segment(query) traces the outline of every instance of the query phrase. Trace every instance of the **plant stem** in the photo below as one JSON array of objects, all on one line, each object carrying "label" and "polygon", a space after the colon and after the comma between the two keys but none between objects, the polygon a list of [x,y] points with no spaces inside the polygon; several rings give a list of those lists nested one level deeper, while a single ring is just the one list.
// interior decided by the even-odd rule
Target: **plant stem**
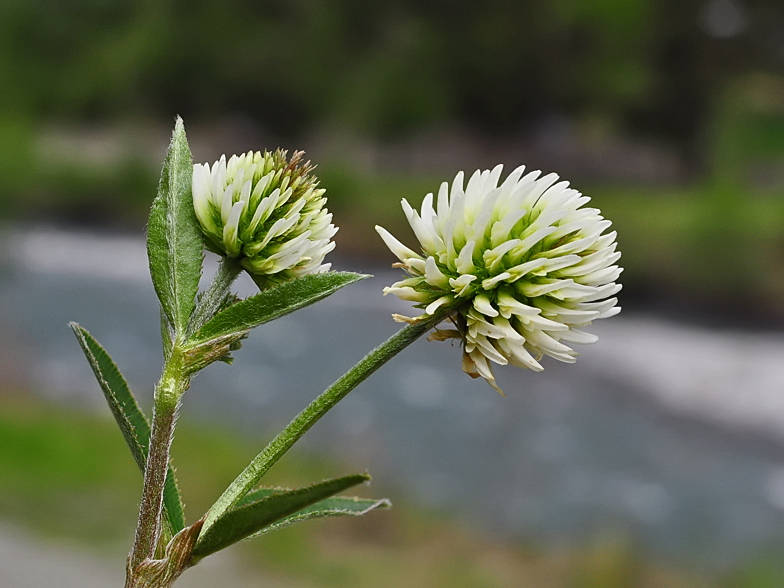
[{"label": "plant stem", "polygon": [[225,256],[221,262],[211,284],[202,296],[197,307],[194,312],[188,325],[187,334],[192,335],[212,317],[218,309],[223,301],[230,287],[237,278],[242,270],[241,266],[234,260]]},{"label": "plant stem", "polygon": [[196,331],[216,313],[231,286],[241,271],[240,265],[231,259],[224,257],[209,287],[204,293],[189,322],[187,333],[179,334],[166,358],[162,375],[154,394],[154,413],[139,516],[133,548],[129,556],[127,586],[134,586],[139,579],[135,577],[138,566],[148,558],[153,558],[160,537],[164,487],[169,463],[169,455],[180,398],[189,385],[189,379],[186,374],[181,346],[190,334]]},{"label": "plant stem", "polygon": [[445,318],[447,313],[434,315],[428,320],[406,326],[368,354],[313,401],[279,434],[263,450],[233,482],[208,511],[202,532],[205,533],[220,516],[236,505],[282,455],[322,417],[352,390],[393,357]]},{"label": "plant stem", "polygon": [[169,461],[169,453],[180,398],[188,385],[188,380],[183,376],[182,355],[176,344],[169,359],[165,364],[163,374],[155,390],[154,413],[139,516],[133,548],[129,557],[130,570],[134,570],[142,561],[153,556],[159,536],[163,498],[163,492]]}]

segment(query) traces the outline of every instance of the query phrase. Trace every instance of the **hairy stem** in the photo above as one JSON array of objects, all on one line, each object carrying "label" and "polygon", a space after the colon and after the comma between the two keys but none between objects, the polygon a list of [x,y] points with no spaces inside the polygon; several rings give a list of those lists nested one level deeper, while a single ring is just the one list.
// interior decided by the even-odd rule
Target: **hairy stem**
[{"label": "hairy stem", "polygon": [[237,278],[242,270],[241,266],[234,260],[225,256],[221,262],[211,284],[202,296],[189,322],[187,333],[191,335],[204,325],[216,312],[223,301],[231,286]]},{"label": "hairy stem", "polygon": [[177,410],[180,398],[188,385],[188,380],[183,376],[182,355],[176,344],[165,365],[161,379],[155,390],[154,413],[139,516],[133,548],[129,557],[130,569],[134,570],[142,561],[153,556],[160,533],[163,492],[169,461],[169,451],[173,436]]},{"label": "hairy stem", "polygon": [[[163,491],[170,459],[169,454],[174,432],[177,411],[181,396],[190,384],[181,347],[189,335],[196,331],[216,313],[231,286],[241,271],[239,263],[224,257],[210,286],[204,293],[189,322],[187,333],[179,334],[175,341],[166,340],[170,332],[165,328],[166,324],[162,321],[164,338],[165,362],[161,379],[156,387],[152,428],[139,515],[133,548],[128,559],[126,587],[148,585],[149,580],[141,579],[140,573],[148,574],[149,570],[142,572],[143,564],[149,567],[151,559],[155,556],[162,530]],[[176,576],[167,580],[173,583]]]},{"label": "hairy stem", "polygon": [[219,517],[238,503],[256,484],[275,462],[324,415],[352,390],[393,357],[445,318],[445,314],[439,314],[427,320],[406,326],[368,354],[312,402],[280,433],[263,450],[233,482],[211,508],[207,514],[203,529],[205,533]]}]

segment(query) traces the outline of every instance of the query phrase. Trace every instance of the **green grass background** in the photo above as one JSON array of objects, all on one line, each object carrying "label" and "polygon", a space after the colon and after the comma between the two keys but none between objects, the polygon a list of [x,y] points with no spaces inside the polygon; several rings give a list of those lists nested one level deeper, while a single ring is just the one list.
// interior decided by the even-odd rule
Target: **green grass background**
[{"label": "green grass background", "polygon": [[[706,578],[694,570],[672,568],[639,550],[621,534],[602,533],[581,545],[556,549],[491,538],[464,526],[447,515],[418,509],[379,480],[357,492],[370,496],[393,495],[395,508],[356,519],[335,519],[304,523],[234,547],[246,571],[286,578],[304,587],[357,588],[616,588],[780,588],[784,583],[784,564],[780,558],[764,554],[721,576]],[[6,390],[0,397],[0,518],[33,530],[41,536],[80,543],[120,565],[131,542],[142,478],[108,412],[90,413],[41,402],[21,393]],[[201,514],[262,445],[262,439],[243,437],[226,429],[187,421],[180,424],[172,451],[190,522]],[[346,470],[339,462],[295,451],[274,467],[265,481],[273,485],[294,486],[342,473]]]}]

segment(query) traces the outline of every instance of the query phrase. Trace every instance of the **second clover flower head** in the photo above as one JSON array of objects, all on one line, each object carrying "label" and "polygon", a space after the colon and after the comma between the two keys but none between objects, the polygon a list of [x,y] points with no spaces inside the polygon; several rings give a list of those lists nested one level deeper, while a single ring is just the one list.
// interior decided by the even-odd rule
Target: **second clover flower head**
[{"label": "second clover flower head", "polygon": [[436,198],[428,193],[418,214],[404,198],[402,206],[421,247],[421,254],[407,247],[380,226],[375,228],[409,276],[383,291],[416,303],[425,313],[415,319],[397,317],[413,323],[441,312],[455,323],[456,330],[435,332],[432,339],[459,338],[464,346],[463,369],[473,377],[483,377],[497,389],[490,362],[502,365],[511,364],[541,372],[540,359],[545,355],[572,364],[578,354],[569,346],[573,343],[593,343],[597,337],[579,329],[597,319],[613,316],[620,311],[614,296],[622,287],[615,282],[623,269],[615,265],[621,254],[616,251],[615,232],[604,233],[611,225],[596,208],[582,208],[590,200],[551,173],[540,178],[538,170],[524,175],[524,165],[516,169],[499,185],[502,165],[490,170],[474,172],[464,189],[464,173],[458,173],[451,186],[444,181]]},{"label": "second clover flower head", "polygon": [[325,255],[336,246],[331,240],[338,230],[331,222],[332,216],[323,205],[327,202],[309,163],[302,163],[303,152],[295,152],[290,161],[285,151],[277,150],[273,153],[249,152],[226,160],[225,155],[213,164],[194,164],[192,188],[195,213],[206,236],[207,247],[214,252],[236,260],[253,278],[262,287],[308,274],[328,271],[331,264],[322,264]]}]

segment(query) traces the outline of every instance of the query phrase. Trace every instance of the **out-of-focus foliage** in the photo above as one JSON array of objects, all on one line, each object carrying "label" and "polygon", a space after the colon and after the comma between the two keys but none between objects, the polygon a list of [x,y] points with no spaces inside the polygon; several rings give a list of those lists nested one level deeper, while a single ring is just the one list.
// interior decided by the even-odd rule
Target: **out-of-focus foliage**
[{"label": "out-of-focus foliage", "polygon": [[175,114],[184,115],[195,142],[214,155],[279,146],[311,149],[340,231],[336,240],[343,253],[381,254],[381,243],[372,232],[373,224],[397,217],[402,196],[415,203],[461,168],[524,163],[534,169],[555,170],[603,206],[620,231],[627,294],[665,283],[671,293],[693,292],[695,299],[735,299],[722,284],[732,274],[763,308],[780,306],[784,243],[781,194],[784,183],[784,6],[780,0],[485,0],[392,0],[374,3],[357,0],[227,0],[218,4],[204,0],[5,0],[0,3],[0,218],[138,227],[143,224],[157,178],[158,151]]},{"label": "out-of-focus foliage", "polygon": [[[395,514],[377,513],[373,519],[349,519],[295,526],[238,546],[237,553],[243,565],[234,569],[249,569],[256,578],[269,574],[280,582],[303,587],[410,588],[542,588],[737,588],[779,588],[784,581],[780,558],[761,555],[718,576],[664,564],[621,533],[613,535],[597,532],[596,536],[575,546],[552,549],[490,538],[459,526],[445,515],[415,509],[395,497]],[[3,519],[35,529],[43,535],[67,541],[68,545],[86,545],[103,554],[122,555],[131,532],[142,480],[113,424],[106,417],[71,410],[64,421],[63,408],[50,406],[3,390],[0,394],[0,510]],[[173,446],[189,512],[202,512],[252,454],[253,443],[234,432],[183,422]],[[271,473],[274,484],[293,485],[329,474],[336,466],[322,457],[299,453],[279,462]],[[373,492],[388,492],[375,482]]]},{"label": "out-of-focus foliage", "polygon": [[2,112],[86,120],[132,114],[204,116],[239,110],[261,120],[285,137],[318,124],[344,124],[382,137],[430,124],[456,121],[494,132],[514,131],[550,112],[600,116],[630,129],[690,141],[709,112],[711,94],[730,75],[752,67],[782,67],[774,46],[784,24],[784,8],[775,0],[749,0],[741,6],[746,25],[738,38],[718,39],[702,26],[714,2],[692,0],[656,2],[652,0],[514,1],[393,0],[388,2],[294,0],[290,2],[227,0],[218,4],[204,0],[84,0],[66,3],[53,0],[7,0],[0,4],[0,104]]}]

